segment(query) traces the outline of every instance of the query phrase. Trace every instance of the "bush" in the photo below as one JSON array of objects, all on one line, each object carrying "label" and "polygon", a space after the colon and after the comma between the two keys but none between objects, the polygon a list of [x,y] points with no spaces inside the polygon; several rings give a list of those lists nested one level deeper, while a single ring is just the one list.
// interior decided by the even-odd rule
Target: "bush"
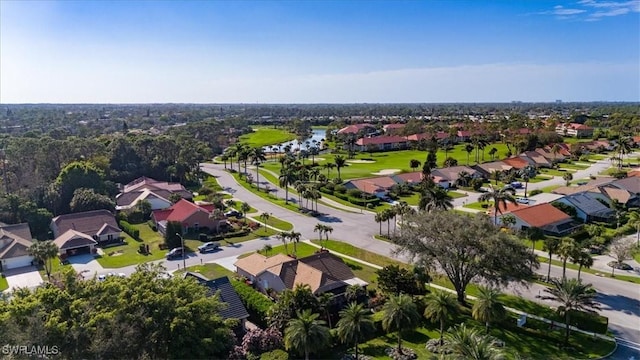
[{"label": "bush", "polygon": [[360,190],[356,189],[350,189],[346,192],[348,196],[352,197],[357,198],[362,196],[362,192]]},{"label": "bush", "polygon": [[202,186],[198,191],[198,194],[201,195],[209,195],[213,193],[214,191],[210,187],[206,186]]},{"label": "bush", "polygon": [[334,192],[326,187],[321,187],[320,190],[321,192],[331,195],[333,195]]},{"label": "bush", "polygon": [[370,203],[373,207],[378,205],[380,201],[378,198],[372,199],[368,199],[364,200],[357,198],[349,197],[348,200],[351,203],[355,205],[362,206],[368,206]]},{"label": "bush", "polygon": [[238,231],[228,233],[223,235],[222,238],[232,238],[245,236],[249,234],[250,232],[251,231],[247,229],[243,229]]},{"label": "bush", "polygon": [[148,222],[147,220],[147,224],[151,229],[152,231],[157,232],[157,227],[155,223],[154,224],[153,220],[149,220]]},{"label": "bush", "polygon": [[334,192],[341,193],[339,194],[344,194],[347,190],[345,186],[340,184],[341,185],[336,185],[334,189]]},{"label": "bush", "polygon": [[251,321],[262,327],[267,327],[267,314],[269,310],[273,305],[272,301],[264,295],[242,281],[236,280],[232,280],[231,283],[234,289],[238,294],[247,310],[250,315],[250,321]]},{"label": "bush", "polygon": [[325,184],[326,189],[332,192],[335,190],[336,185],[332,183],[328,182],[330,183]]},{"label": "bush", "polygon": [[278,349],[270,352],[263,353],[260,358],[260,360],[289,360],[289,356],[287,352],[283,350]]},{"label": "bush", "polygon": [[139,224],[144,222],[144,214],[142,211],[135,209],[137,210],[130,211],[127,216],[127,222],[131,223],[132,224]]},{"label": "bush", "polygon": [[570,324],[582,330],[594,332],[602,334],[606,334],[608,329],[608,318],[595,314],[591,314],[586,312],[580,311],[571,311],[570,320]]},{"label": "bush", "polygon": [[529,196],[532,196],[543,193],[543,191],[539,189],[535,189],[535,190],[530,191]]},{"label": "bush", "polygon": [[334,192],[334,196],[335,196],[340,199],[344,200],[348,200],[348,196],[345,194],[344,193]]},{"label": "bush", "polygon": [[133,238],[137,240],[139,239],[139,230],[134,228],[132,225],[125,221],[121,221],[120,220],[119,225],[122,230]]},{"label": "bush", "polygon": [[205,242],[208,240],[208,237],[206,233],[200,233],[199,236],[199,240]]}]

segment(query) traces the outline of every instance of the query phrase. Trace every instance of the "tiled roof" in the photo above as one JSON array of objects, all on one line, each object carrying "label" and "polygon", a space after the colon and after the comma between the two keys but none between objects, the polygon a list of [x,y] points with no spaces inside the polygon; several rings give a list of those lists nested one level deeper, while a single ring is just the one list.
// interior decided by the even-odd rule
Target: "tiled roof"
[{"label": "tiled roof", "polygon": [[324,273],[343,281],[354,277],[353,271],[346,265],[342,259],[335,255],[327,252],[322,252],[299,259],[299,261],[323,272]]},{"label": "tiled roof", "polygon": [[89,236],[80,232],[73,230],[69,230],[64,233],[56,238],[54,242],[61,250],[78,248],[79,247],[93,245],[98,244],[95,240]]},{"label": "tiled roof", "polygon": [[390,176],[381,176],[379,177],[360,179],[351,180],[347,183],[350,183],[358,189],[365,192],[370,193],[374,193],[380,191],[387,190],[398,183]]},{"label": "tiled roof", "polygon": [[[506,207],[501,203],[499,204],[500,212],[497,213],[500,215],[504,215],[513,212],[514,210],[518,210],[528,206],[530,205],[524,204],[507,202]],[[493,204],[492,203],[489,207],[489,213],[492,217],[494,215],[495,211]]]},{"label": "tiled roof", "polygon": [[383,126],[383,129],[387,130],[390,129],[401,129],[405,127],[407,125],[403,123],[394,123],[392,124],[387,124]]},{"label": "tiled roof", "polygon": [[200,206],[193,203],[184,199],[182,199],[170,207],[166,209],[154,211],[153,214],[154,217],[157,222],[165,220],[168,221],[172,221],[183,222],[193,214],[199,211],[209,214],[213,210],[209,210],[212,206]]},{"label": "tiled roof", "polygon": [[361,130],[368,127],[373,127],[373,125],[367,124],[354,124],[344,127],[337,131],[337,134],[355,134],[359,132]]},{"label": "tiled roof", "polygon": [[432,176],[438,176],[448,180],[452,182],[456,181],[458,179],[461,172],[466,172],[471,175],[478,174],[478,171],[472,168],[465,166],[453,166],[451,167],[434,169],[432,172]]},{"label": "tiled roof", "polygon": [[234,264],[236,267],[254,276],[256,276],[268,269],[274,266],[290,261],[296,261],[290,257],[283,254],[277,254],[273,256],[269,257],[265,257],[263,254],[255,253],[245,257],[237,260]]},{"label": "tiled roof", "polygon": [[407,142],[407,138],[402,136],[378,136],[374,137],[362,138],[357,140],[356,144],[360,146],[371,145],[390,144]]},{"label": "tiled roof", "polygon": [[395,175],[391,177],[398,180],[395,180],[399,183],[408,183],[413,184],[420,183],[423,178],[423,174],[420,170],[415,172],[403,173]]},{"label": "tiled roof", "polygon": [[510,213],[519,218],[531,226],[540,228],[557,223],[565,221],[572,221],[571,217],[547,202],[546,203],[525,207],[513,211]]},{"label": "tiled roof", "polygon": [[53,218],[52,222],[57,228],[57,234],[60,235],[71,229],[81,232],[92,237],[97,234],[104,225],[107,224],[115,228],[118,228],[114,215],[106,210],[97,210],[91,211],[61,215]]},{"label": "tiled roof", "polygon": [[634,194],[640,194],[640,178],[636,177],[629,177],[631,178],[626,178],[613,181],[611,184],[612,185],[622,189],[624,189]]},{"label": "tiled roof", "polygon": [[514,167],[502,161],[493,161],[495,162],[491,162],[479,164],[477,166],[489,173],[491,173],[497,171],[506,171],[510,170]]},{"label": "tiled roof", "polygon": [[502,162],[506,163],[506,164],[511,166],[514,168],[518,169],[522,169],[530,165],[529,162],[521,157],[510,157],[512,158],[507,158],[502,160]]},{"label": "tiled roof", "polygon": [[181,183],[176,183],[162,182],[151,178],[145,177],[140,177],[124,186],[123,192],[125,193],[137,190],[142,190],[146,189],[153,190],[164,190],[174,192],[187,191],[185,187]]},{"label": "tiled roof", "polygon": [[613,200],[617,200],[619,202],[623,204],[626,204],[631,198],[631,194],[626,190],[608,186],[602,186],[600,189],[606,196]]},{"label": "tiled roof", "polygon": [[8,259],[22,256],[29,255],[28,248],[32,245],[33,241],[31,235],[28,224],[24,223],[23,224],[5,225],[0,226],[0,259]]},{"label": "tiled roof", "polygon": [[520,155],[523,155],[529,158],[535,162],[537,164],[541,164],[550,165],[550,163],[545,157],[538,153],[534,151],[527,151]]},{"label": "tiled roof", "polygon": [[209,280],[205,277],[197,273],[187,272],[184,277],[193,277],[202,285],[208,287],[208,294],[211,296],[218,294],[220,301],[226,305],[219,311],[221,316],[226,319],[245,319],[249,317],[249,315],[239,296],[231,284],[229,278],[226,276],[215,279]]}]

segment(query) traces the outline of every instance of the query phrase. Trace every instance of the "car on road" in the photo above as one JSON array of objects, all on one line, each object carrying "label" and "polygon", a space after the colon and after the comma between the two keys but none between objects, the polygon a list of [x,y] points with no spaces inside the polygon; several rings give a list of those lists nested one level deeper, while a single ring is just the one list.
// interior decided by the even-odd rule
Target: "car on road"
[{"label": "car on road", "polygon": [[530,200],[526,198],[522,197],[518,197],[515,199],[517,203],[522,204],[529,204]]},{"label": "car on road", "polygon": [[242,213],[236,210],[231,210],[223,214],[227,217],[231,217],[242,218]]},{"label": "car on road", "polygon": [[170,260],[183,257],[183,248],[179,247],[173,249],[166,254],[166,258],[169,260]]},{"label": "car on road", "polygon": [[199,246],[198,245],[198,250],[200,253],[204,253],[214,251],[218,249],[220,247],[218,242],[207,242],[203,244]]}]

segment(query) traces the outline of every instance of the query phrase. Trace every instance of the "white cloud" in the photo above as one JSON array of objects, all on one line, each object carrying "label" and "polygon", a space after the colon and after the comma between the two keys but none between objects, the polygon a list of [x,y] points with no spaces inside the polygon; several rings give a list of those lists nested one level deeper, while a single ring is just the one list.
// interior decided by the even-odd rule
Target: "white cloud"
[{"label": "white cloud", "polygon": [[576,3],[577,7],[571,8],[566,8],[561,5],[554,6],[552,10],[536,13],[540,15],[554,15],[557,19],[562,20],[573,19],[578,17],[586,21],[597,21],[605,17],[612,17],[624,15],[633,12],[640,12],[640,0],[618,1],[581,0]]},{"label": "white cloud", "polygon": [[557,5],[551,13],[555,15],[562,16],[575,15],[580,14],[586,12],[586,10],[582,9],[564,8],[563,6]]}]

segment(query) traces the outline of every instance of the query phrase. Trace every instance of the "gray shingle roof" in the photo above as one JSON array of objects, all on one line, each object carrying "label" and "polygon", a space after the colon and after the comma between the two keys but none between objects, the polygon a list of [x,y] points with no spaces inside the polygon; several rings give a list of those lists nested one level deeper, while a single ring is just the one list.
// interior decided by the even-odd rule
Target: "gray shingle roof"
[{"label": "gray shingle roof", "polygon": [[227,305],[220,312],[221,316],[226,319],[244,319],[250,317],[240,298],[231,284],[229,278],[226,276],[211,280],[207,280],[203,275],[187,272],[184,277],[190,276],[196,279],[201,284],[207,287],[210,297],[217,293],[218,293],[221,301]]}]

